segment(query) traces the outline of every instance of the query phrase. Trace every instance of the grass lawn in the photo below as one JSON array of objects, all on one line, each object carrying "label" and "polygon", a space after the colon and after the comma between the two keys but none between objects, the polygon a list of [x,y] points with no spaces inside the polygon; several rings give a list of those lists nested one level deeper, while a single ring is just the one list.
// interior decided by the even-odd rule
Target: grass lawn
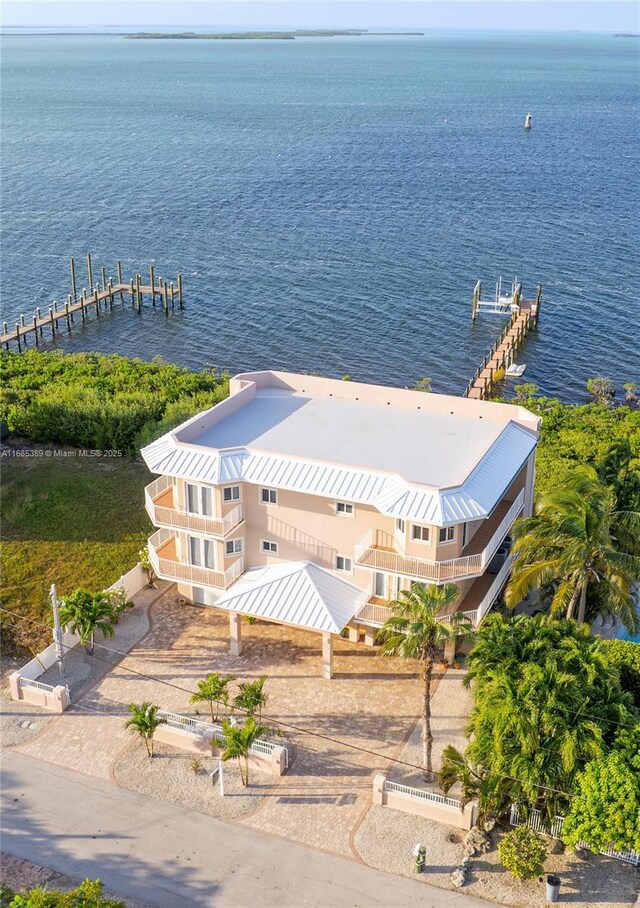
[{"label": "grass lawn", "polygon": [[[55,581],[59,595],[66,595],[81,585],[96,591],[107,587],[137,562],[137,556],[152,528],[144,507],[144,487],[152,478],[145,465],[122,459],[32,457],[3,457],[1,474],[2,540],[2,583],[0,590],[3,606],[18,614],[41,620],[50,616],[48,590]],[[50,633],[21,621],[20,629],[13,626],[19,622],[3,622],[3,649],[25,652],[50,641]]]}]

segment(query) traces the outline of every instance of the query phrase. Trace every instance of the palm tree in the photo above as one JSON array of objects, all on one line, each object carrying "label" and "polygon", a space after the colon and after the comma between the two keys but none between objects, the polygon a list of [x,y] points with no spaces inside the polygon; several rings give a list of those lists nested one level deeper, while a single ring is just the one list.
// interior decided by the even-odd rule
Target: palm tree
[{"label": "palm tree", "polygon": [[579,622],[585,621],[588,590],[594,587],[609,613],[616,614],[630,631],[637,632],[639,621],[635,606],[634,583],[640,580],[640,557],[635,553],[640,551],[640,512],[616,510],[614,492],[601,482],[593,468],[578,467],[559,487],[542,496],[534,516],[516,521],[513,529],[515,562],[505,596],[506,605],[514,607],[532,591],[546,584],[555,585],[550,609],[553,615],[564,612],[567,618],[572,618],[577,605]]},{"label": "palm tree", "polygon": [[131,703],[128,708],[131,713],[131,717],[125,723],[125,727],[133,734],[138,734],[144,742],[146,747],[148,756],[151,758],[154,754],[153,738],[156,730],[160,725],[165,724],[167,720],[158,716],[160,707],[145,700],[142,704],[138,705]]},{"label": "palm tree", "polygon": [[74,633],[78,634],[88,654],[94,654],[95,630],[100,630],[104,637],[113,637],[115,633],[114,626],[117,621],[117,615],[114,606],[108,594],[102,592],[92,593],[85,589],[78,589],[70,596],[61,601],[60,610],[60,621],[63,626],[68,625]]},{"label": "palm tree", "polygon": [[266,733],[266,727],[257,723],[255,717],[249,717],[243,726],[232,725],[230,721],[225,719],[222,724],[223,732],[223,737],[212,739],[211,746],[221,750],[221,759],[225,762],[233,758],[237,759],[243,786],[249,786],[249,766],[248,762],[249,752],[255,741]]},{"label": "palm tree", "polygon": [[268,698],[263,689],[265,683],[268,678],[268,675],[262,675],[257,681],[240,683],[239,686],[240,693],[234,698],[234,706],[239,709],[245,711],[249,717],[254,717],[257,711],[259,720],[261,720],[262,710],[266,703]]},{"label": "palm tree", "polygon": [[506,813],[512,801],[512,780],[506,776],[492,774],[482,767],[473,763],[453,745],[447,745],[442,752],[442,767],[438,774],[438,782],[446,796],[455,784],[461,785],[460,803],[462,808],[472,801],[476,802],[478,810],[476,823],[480,825],[487,819],[491,817],[498,819]]},{"label": "palm tree", "polygon": [[439,616],[442,611],[456,602],[459,596],[459,588],[454,584],[448,583],[441,587],[435,585],[427,587],[419,583],[414,583],[409,591],[402,590],[389,606],[395,614],[384,623],[378,634],[378,638],[382,643],[381,654],[419,660],[423,687],[422,716],[423,724],[422,737],[424,776],[426,781],[433,781],[432,754],[433,738],[431,728],[431,686],[435,657],[442,644],[453,636],[465,636],[471,634],[471,625],[462,613],[451,615],[449,624]]},{"label": "palm tree", "polygon": [[[218,673],[211,673],[203,680],[198,683],[198,690],[194,692],[190,699],[190,703],[204,702],[208,702],[210,706],[212,722],[216,721],[218,717],[219,706],[221,702],[227,705],[228,701],[228,695],[227,688],[230,682],[235,679],[233,675],[221,675]],[[214,713],[214,702],[215,704],[215,716]]]}]

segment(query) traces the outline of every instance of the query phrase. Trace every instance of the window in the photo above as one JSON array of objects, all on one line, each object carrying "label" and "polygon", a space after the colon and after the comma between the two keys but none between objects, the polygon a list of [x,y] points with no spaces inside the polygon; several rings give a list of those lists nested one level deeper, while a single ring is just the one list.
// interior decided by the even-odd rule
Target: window
[{"label": "window", "polygon": [[397,518],[396,521],[396,531],[400,533],[404,534],[405,530],[405,522],[402,518]]},{"label": "window", "polygon": [[455,526],[450,526],[439,529],[439,542],[441,543],[450,542],[454,540],[455,534]]},{"label": "window", "polygon": [[412,527],[412,539],[415,541],[429,542],[429,527],[413,524]]},{"label": "window", "polygon": [[336,569],[338,570],[350,572],[352,571],[352,559],[341,555],[336,555]]},{"label": "window", "polygon": [[243,549],[243,543],[242,539],[234,539],[226,542],[226,554],[229,555],[237,554],[241,554]]},{"label": "window", "polygon": [[266,488],[262,488],[260,494],[260,500],[262,504],[271,505],[277,505],[277,491],[274,489]]},{"label": "window", "polygon": [[240,498],[240,486],[233,486],[231,487],[225,487],[223,490],[223,500],[225,503],[234,501],[238,501]]},{"label": "window", "polygon": [[354,516],[354,506],[352,503],[337,501],[335,505],[335,511],[337,515]]},{"label": "window", "polygon": [[187,508],[190,514],[200,514],[204,516],[213,516],[213,502],[212,489],[209,487],[187,484],[186,488],[187,492]]},{"label": "window", "polygon": [[196,537],[189,537],[189,545],[190,565],[204,567],[215,570],[215,545],[213,541]]},{"label": "window", "polygon": [[277,555],[278,553],[278,545],[276,542],[268,540],[262,540],[261,545],[262,552]]}]

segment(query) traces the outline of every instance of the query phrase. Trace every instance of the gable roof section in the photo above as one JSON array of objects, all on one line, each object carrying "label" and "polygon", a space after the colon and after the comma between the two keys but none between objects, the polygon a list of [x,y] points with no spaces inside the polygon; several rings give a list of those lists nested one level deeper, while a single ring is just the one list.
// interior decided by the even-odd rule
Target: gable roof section
[{"label": "gable roof section", "polygon": [[293,457],[241,449],[222,451],[177,442],[172,432],[142,449],[142,456],[152,472],[190,480],[216,484],[238,481],[367,504],[390,516],[441,526],[483,518],[491,512],[536,446],[536,435],[514,422],[510,421],[463,484],[455,488],[443,489],[408,483],[397,475],[311,461]]},{"label": "gable roof section", "polygon": [[318,631],[339,634],[363,603],[363,590],[311,562],[288,562],[284,564],[251,569],[216,601],[216,608],[222,608],[248,615]]}]

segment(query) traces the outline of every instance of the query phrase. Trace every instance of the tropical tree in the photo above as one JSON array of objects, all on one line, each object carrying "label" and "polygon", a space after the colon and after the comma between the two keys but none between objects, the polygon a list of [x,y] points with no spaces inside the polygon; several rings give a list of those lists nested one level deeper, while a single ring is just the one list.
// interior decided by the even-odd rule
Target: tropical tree
[{"label": "tropical tree", "polygon": [[498,846],[498,855],[505,868],[511,872],[515,879],[526,880],[538,878],[542,875],[547,854],[547,846],[543,837],[532,829],[526,826],[520,826],[506,834]]},{"label": "tropical tree", "polygon": [[539,386],[537,384],[530,382],[526,382],[514,385],[513,392],[514,390],[514,402],[521,403],[527,401],[536,395],[539,390]]},{"label": "tropical tree", "polygon": [[621,731],[611,751],[588,763],[583,771],[576,777],[576,792],[565,820],[562,836],[565,843],[571,847],[585,841],[592,850],[605,850],[612,846],[617,849],[632,849],[640,852],[640,722],[632,728]]},{"label": "tropical tree", "polygon": [[153,758],[154,754],[154,745],[153,740],[155,732],[160,725],[165,724],[167,720],[158,715],[160,707],[148,701],[145,701],[139,705],[133,703],[129,704],[129,709],[131,716],[125,723],[125,727],[133,734],[138,734],[145,744],[148,756]]},{"label": "tropical tree", "polygon": [[267,728],[259,724],[253,715],[242,725],[232,725],[230,721],[225,719],[222,724],[223,736],[215,738],[211,741],[211,746],[221,750],[221,759],[226,762],[231,759],[237,759],[242,785],[247,787],[249,783],[249,766],[248,759],[250,750],[255,741],[266,734]]},{"label": "tropical tree", "polygon": [[629,720],[632,699],[621,691],[617,669],[610,665],[602,641],[590,635],[588,628],[573,621],[552,621],[543,616],[530,617],[523,615],[507,620],[498,614],[489,615],[478,631],[476,643],[467,660],[468,670],[465,680],[473,688],[474,700],[468,728],[470,741],[464,758],[473,766],[481,767],[495,786],[499,778],[510,780],[510,796],[514,801],[543,810],[549,819],[565,811],[578,774],[589,761],[600,757],[611,743],[620,724]]},{"label": "tropical tree", "polygon": [[[220,703],[228,704],[228,693],[227,689],[230,682],[235,679],[233,675],[222,675],[218,673],[211,673],[204,680],[197,682],[198,691],[194,692],[190,699],[190,703],[208,702],[210,707],[212,722],[217,720]],[[215,705],[215,716],[214,713],[214,703]]]},{"label": "tropical tree", "polygon": [[95,632],[100,631],[104,637],[113,637],[115,633],[114,625],[117,621],[117,615],[112,601],[108,594],[103,592],[93,593],[85,589],[78,589],[72,595],[60,600],[60,621],[63,626],[69,626],[73,633],[77,633],[88,654],[94,654]]},{"label": "tropical tree", "polygon": [[634,583],[640,579],[640,557],[633,553],[640,552],[640,511],[616,511],[614,492],[601,482],[593,468],[582,465],[565,479],[562,486],[546,493],[541,497],[534,516],[516,521],[513,528],[515,562],[505,596],[506,605],[514,607],[533,590],[550,583],[555,585],[550,607],[552,614],[565,613],[567,618],[572,618],[577,608],[578,621],[585,621],[589,587],[596,588],[600,607],[618,616],[629,630],[637,632],[639,623],[635,602]]},{"label": "tropical tree", "polygon": [[259,721],[262,715],[262,711],[267,702],[268,698],[267,694],[263,690],[265,682],[269,679],[267,675],[263,675],[254,682],[244,682],[239,684],[239,692],[234,699],[233,703],[234,707],[247,713],[249,717],[254,717],[257,712]]},{"label": "tropical tree", "polygon": [[595,402],[599,404],[610,405],[615,395],[615,386],[611,380],[601,377],[597,377],[588,379],[586,386],[588,393],[593,397]]},{"label": "tropical tree", "polygon": [[378,633],[378,640],[382,643],[381,652],[382,656],[395,656],[417,660],[420,664],[420,669],[423,691],[421,715],[423,724],[422,737],[424,777],[426,781],[432,781],[434,777],[432,762],[433,737],[431,727],[431,687],[435,657],[445,641],[456,636],[471,636],[471,623],[460,613],[453,614],[445,621],[440,614],[455,604],[459,597],[459,588],[454,584],[448,583],[441,587],[433,585],[428,587],[415,582],[409,591],[403,589],[389,605],[394,614],[384,624]]},{"label": "tropical tree", "polygon": [[443,751],[441,768],[438,774],[438,782],[446,796],[455,785],[460,785],[460,794],[459,798],[462,808],[474,800],[477,805],[477,822],[480,826],[487,818],[500,818],[507,812],[512,802],[512,782],[509,778],[491,773],[477,764],[473,764],[467,757],[453,745],[447,745]]}]

